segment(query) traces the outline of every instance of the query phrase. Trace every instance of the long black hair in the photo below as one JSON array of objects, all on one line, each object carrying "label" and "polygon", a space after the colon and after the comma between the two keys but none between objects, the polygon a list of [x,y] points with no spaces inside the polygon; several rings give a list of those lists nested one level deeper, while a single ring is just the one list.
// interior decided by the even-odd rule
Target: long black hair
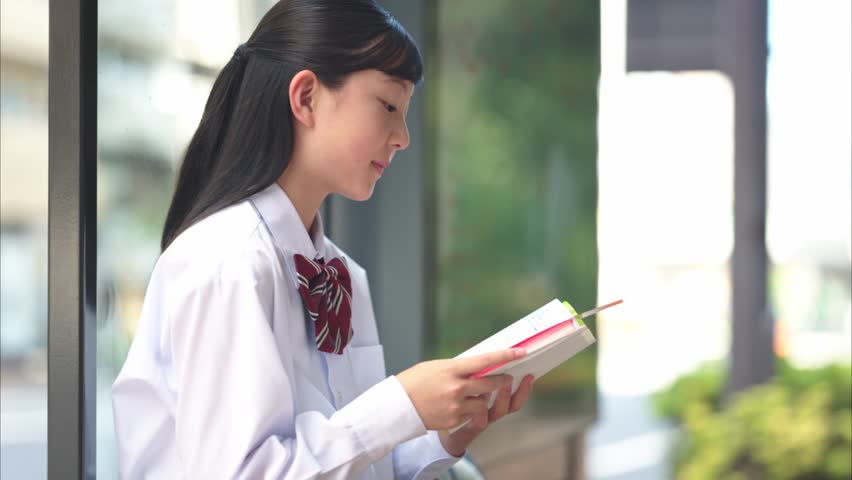
[{"label": "long black hair", "polygon": [[278,179],[288,164],[293,148],[293,116],[289,101],[289,85],[295,74],[302,70],[311,70],[327,88],[340,88],[349,74],[361,70],[374,69],[416,84],[421,83],[423,72],[422,57],[412,38],[396,20],[374,0],[279,0],[263,17],[247,42],[240,46],[215,80],[198,127],[186,150],[166,219],[160,246],[164,251],[178,235],[194,223],[267,187]]}]

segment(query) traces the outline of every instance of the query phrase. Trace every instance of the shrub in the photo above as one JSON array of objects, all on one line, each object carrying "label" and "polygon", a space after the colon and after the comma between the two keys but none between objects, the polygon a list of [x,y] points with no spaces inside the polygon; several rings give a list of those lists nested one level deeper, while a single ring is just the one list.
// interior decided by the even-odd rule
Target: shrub
[{"label": "shrub", "polygon": [[774,381],[742,392],[723,403],[722,394],[726,378],[721,364],[710,364],[680,378],[665,390],[655,395],[654,402],[657,413],[682,425],[682,430],[672,452],[673,469],[677,478],[690,479],[750,480],[755,479],[779,480],[852,479],[852,367],[835,365],[816,369],[798,369],[780,360]]}]

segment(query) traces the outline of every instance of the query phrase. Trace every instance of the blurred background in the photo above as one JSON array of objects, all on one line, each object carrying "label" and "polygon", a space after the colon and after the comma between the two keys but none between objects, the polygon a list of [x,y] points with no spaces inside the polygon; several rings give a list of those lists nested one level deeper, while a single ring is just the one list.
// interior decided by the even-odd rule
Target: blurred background
[{"label": "blurred background", "polygon": [[[851,2],[770,0],[766,14],[766,208],[766,230],[768,319],[773,375],[759,386],[732,392],[728,387],[732,368],[749,369],[749,359],[732,361],[734,214],[736,81],[722,65],[694,60],[709,49],[717,61],[724,46],[718,33],[702,30],[701,16],[711,14],[715,27],[737,23],[710,2],[650,0],[427,0],[384,2],[414,32],[426,58],[427,80],[417,94],[419,151],[425,228],[416,255],[423,259],[422,358],[450,357],[557,296],[582,310],[622,297],[625,303],[590,322],[599,344],[538,381],[528,409],[494,426],[471,449],[471,457],[487,478],[698,479],[737,478],[852,478],[852,191],[852,35]],[[181,152],[195,128],[214,77],[272,3],[268,0],[103,0],[98,3],[98,132],[97,475],[117,479],[109,388],[126,355],[158,250],[160,234]],[[47,410],[48,0],[0,0],[0,296],[0,478],[46,478]],[[666,66],[674,44],[693,55],[685,66]],[[379,185],[379,203],[393,197]],[[374,302],[389,301],[374,287]]]}]

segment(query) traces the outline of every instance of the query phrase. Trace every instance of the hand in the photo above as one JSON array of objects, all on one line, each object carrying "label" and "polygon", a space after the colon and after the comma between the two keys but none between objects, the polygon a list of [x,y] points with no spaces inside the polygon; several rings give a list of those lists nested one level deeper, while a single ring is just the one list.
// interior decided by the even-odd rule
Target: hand
[{"label": "hand", "polygon": [[469,377],[483,369],[517,359],[525,355],[524,349],[507,349],[475,356],[457,359],[447,359],[422,362],[398,374],[397,378],[407,393],[426,428],[430,430],[445,430],[459,425],[479,414],[488,411],[487,403],[490,393],[507,385],[511,386],[511,377],[507,375],[495,375],[477,379]]},{"label": "hand", "polygon": [[[468,424],[451,434],[446,431],[441,431],[439,435],[444,448],[451,454],[455,456],[462,456],[470,443],[489,426],[507,414],[516,412],[524,406],[531,392],[534,379],[533,375],[527,375],[522,381],[515,393],[511,395],[511,382],[500,389],[490,410],[477,412]],[[484,395],[486,403],[490,394]]]}]

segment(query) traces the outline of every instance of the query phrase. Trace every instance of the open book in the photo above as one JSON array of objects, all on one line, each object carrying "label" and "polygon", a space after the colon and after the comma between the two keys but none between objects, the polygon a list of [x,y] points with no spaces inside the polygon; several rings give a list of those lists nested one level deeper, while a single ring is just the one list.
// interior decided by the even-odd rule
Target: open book
[{"label": "open book", "polygon": [[[607,308],[620,304],[622,300],[615,301],[580,314],[568,303],[555,299],[457,356],[461,358],[508,348],[525,348],[528,354],[516,360],[482,370],[473,376],[477,378],[490,375],[508,374],[513,376],[512,394],[516,391],[524,377],[529,374],[538,378],[572,357],[596,341],[594,336],[582,320]],[[493,404],[496,395],[492,395],[489,405]],[[456,431],[463,424],[449,431]]]}]

